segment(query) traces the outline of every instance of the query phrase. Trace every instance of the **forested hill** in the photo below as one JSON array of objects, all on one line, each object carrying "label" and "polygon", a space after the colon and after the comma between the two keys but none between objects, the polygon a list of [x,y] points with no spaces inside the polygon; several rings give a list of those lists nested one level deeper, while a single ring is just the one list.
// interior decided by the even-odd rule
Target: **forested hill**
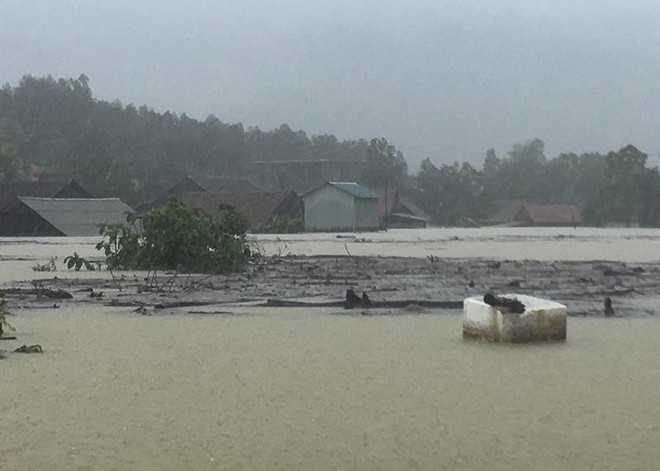
[{"label": "forested hill", "polygon": [[25,179],[31,165],[39,168],[41,179],[75,178],[98,194],[118,196],[131,204],[154,197],[184,173],[237,175],[242,173],[248,163],[255,161],[308,160],[319,159],[365,161],[369,145],[367,140],[340,141],[333,135],[308,136],[302,131],[293,131],[286,124],[268,132],[256,128],[244,129],[242,124],[228,124],[211,115],[202,121],[168,112],[160,113],[148,108],[95,99],[86,76],[82,75],[77,79],[63,79],[24,77],[16,87],[5,85],[0,92],[0,178],[6,181]]},{"label": "forested hill", "polygon": [[[657,168],[647,168],[647,155],[630,144],[607,153],[566,153],[549,159],[544,153],[544,143],[538,139],[514,145],[507,155],[500,157],[492,150],[486,152],[482,168],[458,162],[437,165],[427,158],[416,175],[409,175],[404,155],[383,138],[342,141],[330,135],[308,137],[303,131],[294,131],[285,125],[273,130],[246,129],[240,124],[228,124],[211,115],[204,122],[168,112],[158,113],[145,106],[122,105],[94,99],[86,75],[75,79],[63,79],[24,77],[17,86],[5,85],[0,92],[0,182],[27,179],[30,173],[38,172],[42,180],[75,178],[97,196],[118,196],[132,205],[158,196],[185,173],[252,177],[259,168],[266,175],[276,174],[277,186],[300,189],[327,176],[317,171],[325,165],[263,165],[263,161],[318,160],[342,161],[350,171],[338,174],[372,187],[400,187],[440,225],[455,225],[488,220],[501,201],[522,200],[540,203],[571,204],[580,207],[585,224],[592,225],[614,224],[660,226],[660,174]],[[452,156],[439,156],[447,162]]]}]

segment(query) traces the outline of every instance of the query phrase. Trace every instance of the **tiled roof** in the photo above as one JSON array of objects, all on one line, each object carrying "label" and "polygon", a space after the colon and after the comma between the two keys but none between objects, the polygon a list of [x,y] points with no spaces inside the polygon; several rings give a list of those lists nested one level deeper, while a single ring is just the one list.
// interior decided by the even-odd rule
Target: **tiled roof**
[{"label": "tiled roof", "polygon": [[513,222],[515,217],[522,207],[525,202],[520,200],[510,200],[508,201],[502,200],[493,203],[500,208],[487,219],[497,223],[509,223]]},{"label": "tiled roof", "polygon": [[99,235],[99,224],[124,221],[126,213],[134,210],[117,198],[51,198],[17,197],[20,201],[66,236],[90,236]]},{"label": "tiled roof", "polygon": [[426,221],[430,221],[431,219],[430,215],[413,203],[407,199],[402,197],[399,201],[400,206],[410,212],[414,216],[421,219]]},{"label": "tiled roof", "polygon": [[175,197],[188,206],[199,209],[211,215],[214,219],[219,216],[219,212],[218,208],[220,204],[227,204],[235,208],[246,217],[249,223],[252,228],[259,228],[265,225],[272,214],[278,207],[293,192],[287,191],[280,191],[276,192],[223,193],[196,192],[184,193]]},{"label": "tiled roof", "polygon": [[205,190],[214,193],[236,193],[259,192],[260,189],[248,181],[243,179],[211,176],[194,176],[188,175],[188,178]]},{"label": "tiled roof", "polygon": [[582,220],[580,212],[577,207],[570,205],[557,205],[535,204],[527,203],[522,206],[521,211],[524,209],[530,217],[532,223],[545,225],[556,224],[581,224]]}]

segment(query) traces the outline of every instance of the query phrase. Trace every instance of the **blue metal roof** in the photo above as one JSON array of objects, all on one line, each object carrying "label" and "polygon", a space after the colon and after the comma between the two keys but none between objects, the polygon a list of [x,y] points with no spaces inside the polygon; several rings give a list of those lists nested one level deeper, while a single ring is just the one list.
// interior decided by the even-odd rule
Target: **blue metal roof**
[{"label": "blue metal roof", "polygon": [[332,185],[358,198],[379,198],[378,193],[368,188],[353,182],[328,182],[328,184]]}]

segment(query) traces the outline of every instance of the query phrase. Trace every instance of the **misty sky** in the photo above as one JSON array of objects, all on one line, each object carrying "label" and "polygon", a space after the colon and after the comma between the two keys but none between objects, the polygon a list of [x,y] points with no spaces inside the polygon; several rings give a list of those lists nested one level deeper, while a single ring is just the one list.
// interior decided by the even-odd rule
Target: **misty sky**
[{"label": "misty sky", "polygon": [[85,73],[97,98],[149,106],[160,112],[169,110],[202,119],[212,113],[223,121],[270,129],[284,123],[312,134],[334,133],[340,139],[383,136],[403,151],[412,167],[427,156],[436,163],[467,160],[480,164],[488,147],[504,155],[513,144],[537,137],[544,140],[549,158],[562,151],[609,151],[632,143],[656,159],[660,146],[660,1],[565,0],[422,0],[416,1],[360,0],[198,0],[194,2],[143,0],[0,0],[0,82],[15,85],[24,74],[72,77]]}]

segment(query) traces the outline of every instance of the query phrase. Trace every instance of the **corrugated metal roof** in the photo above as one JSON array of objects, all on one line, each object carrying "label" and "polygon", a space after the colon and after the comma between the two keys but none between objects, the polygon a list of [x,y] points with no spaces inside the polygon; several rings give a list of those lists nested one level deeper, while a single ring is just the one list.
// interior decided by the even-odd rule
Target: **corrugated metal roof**
[{"label": "corrugated metal roof", "polygon": [[321,185],[301,195],[303,199],[329,185],[346,192],[358,198],[379,199],[379,196],[377,192],[354,182],[337,182],[327,181]]},{"label": "corrugated metal roof", "polygon": [[351,194],[356,197],[361,198],[374,198],[378,199],[379,197],[378,193],[373,190],[358,184],[354,182],[326,182],[329,184]]},{"label": "corrugated metal roof", "polygon": [[117,198],[47,198],[17,197],[21,202],[38,214],[66,236],[90,236],[99,235],[99,224],[105,223],[107,224],[125,221],[125,214],[134,210]]}]

